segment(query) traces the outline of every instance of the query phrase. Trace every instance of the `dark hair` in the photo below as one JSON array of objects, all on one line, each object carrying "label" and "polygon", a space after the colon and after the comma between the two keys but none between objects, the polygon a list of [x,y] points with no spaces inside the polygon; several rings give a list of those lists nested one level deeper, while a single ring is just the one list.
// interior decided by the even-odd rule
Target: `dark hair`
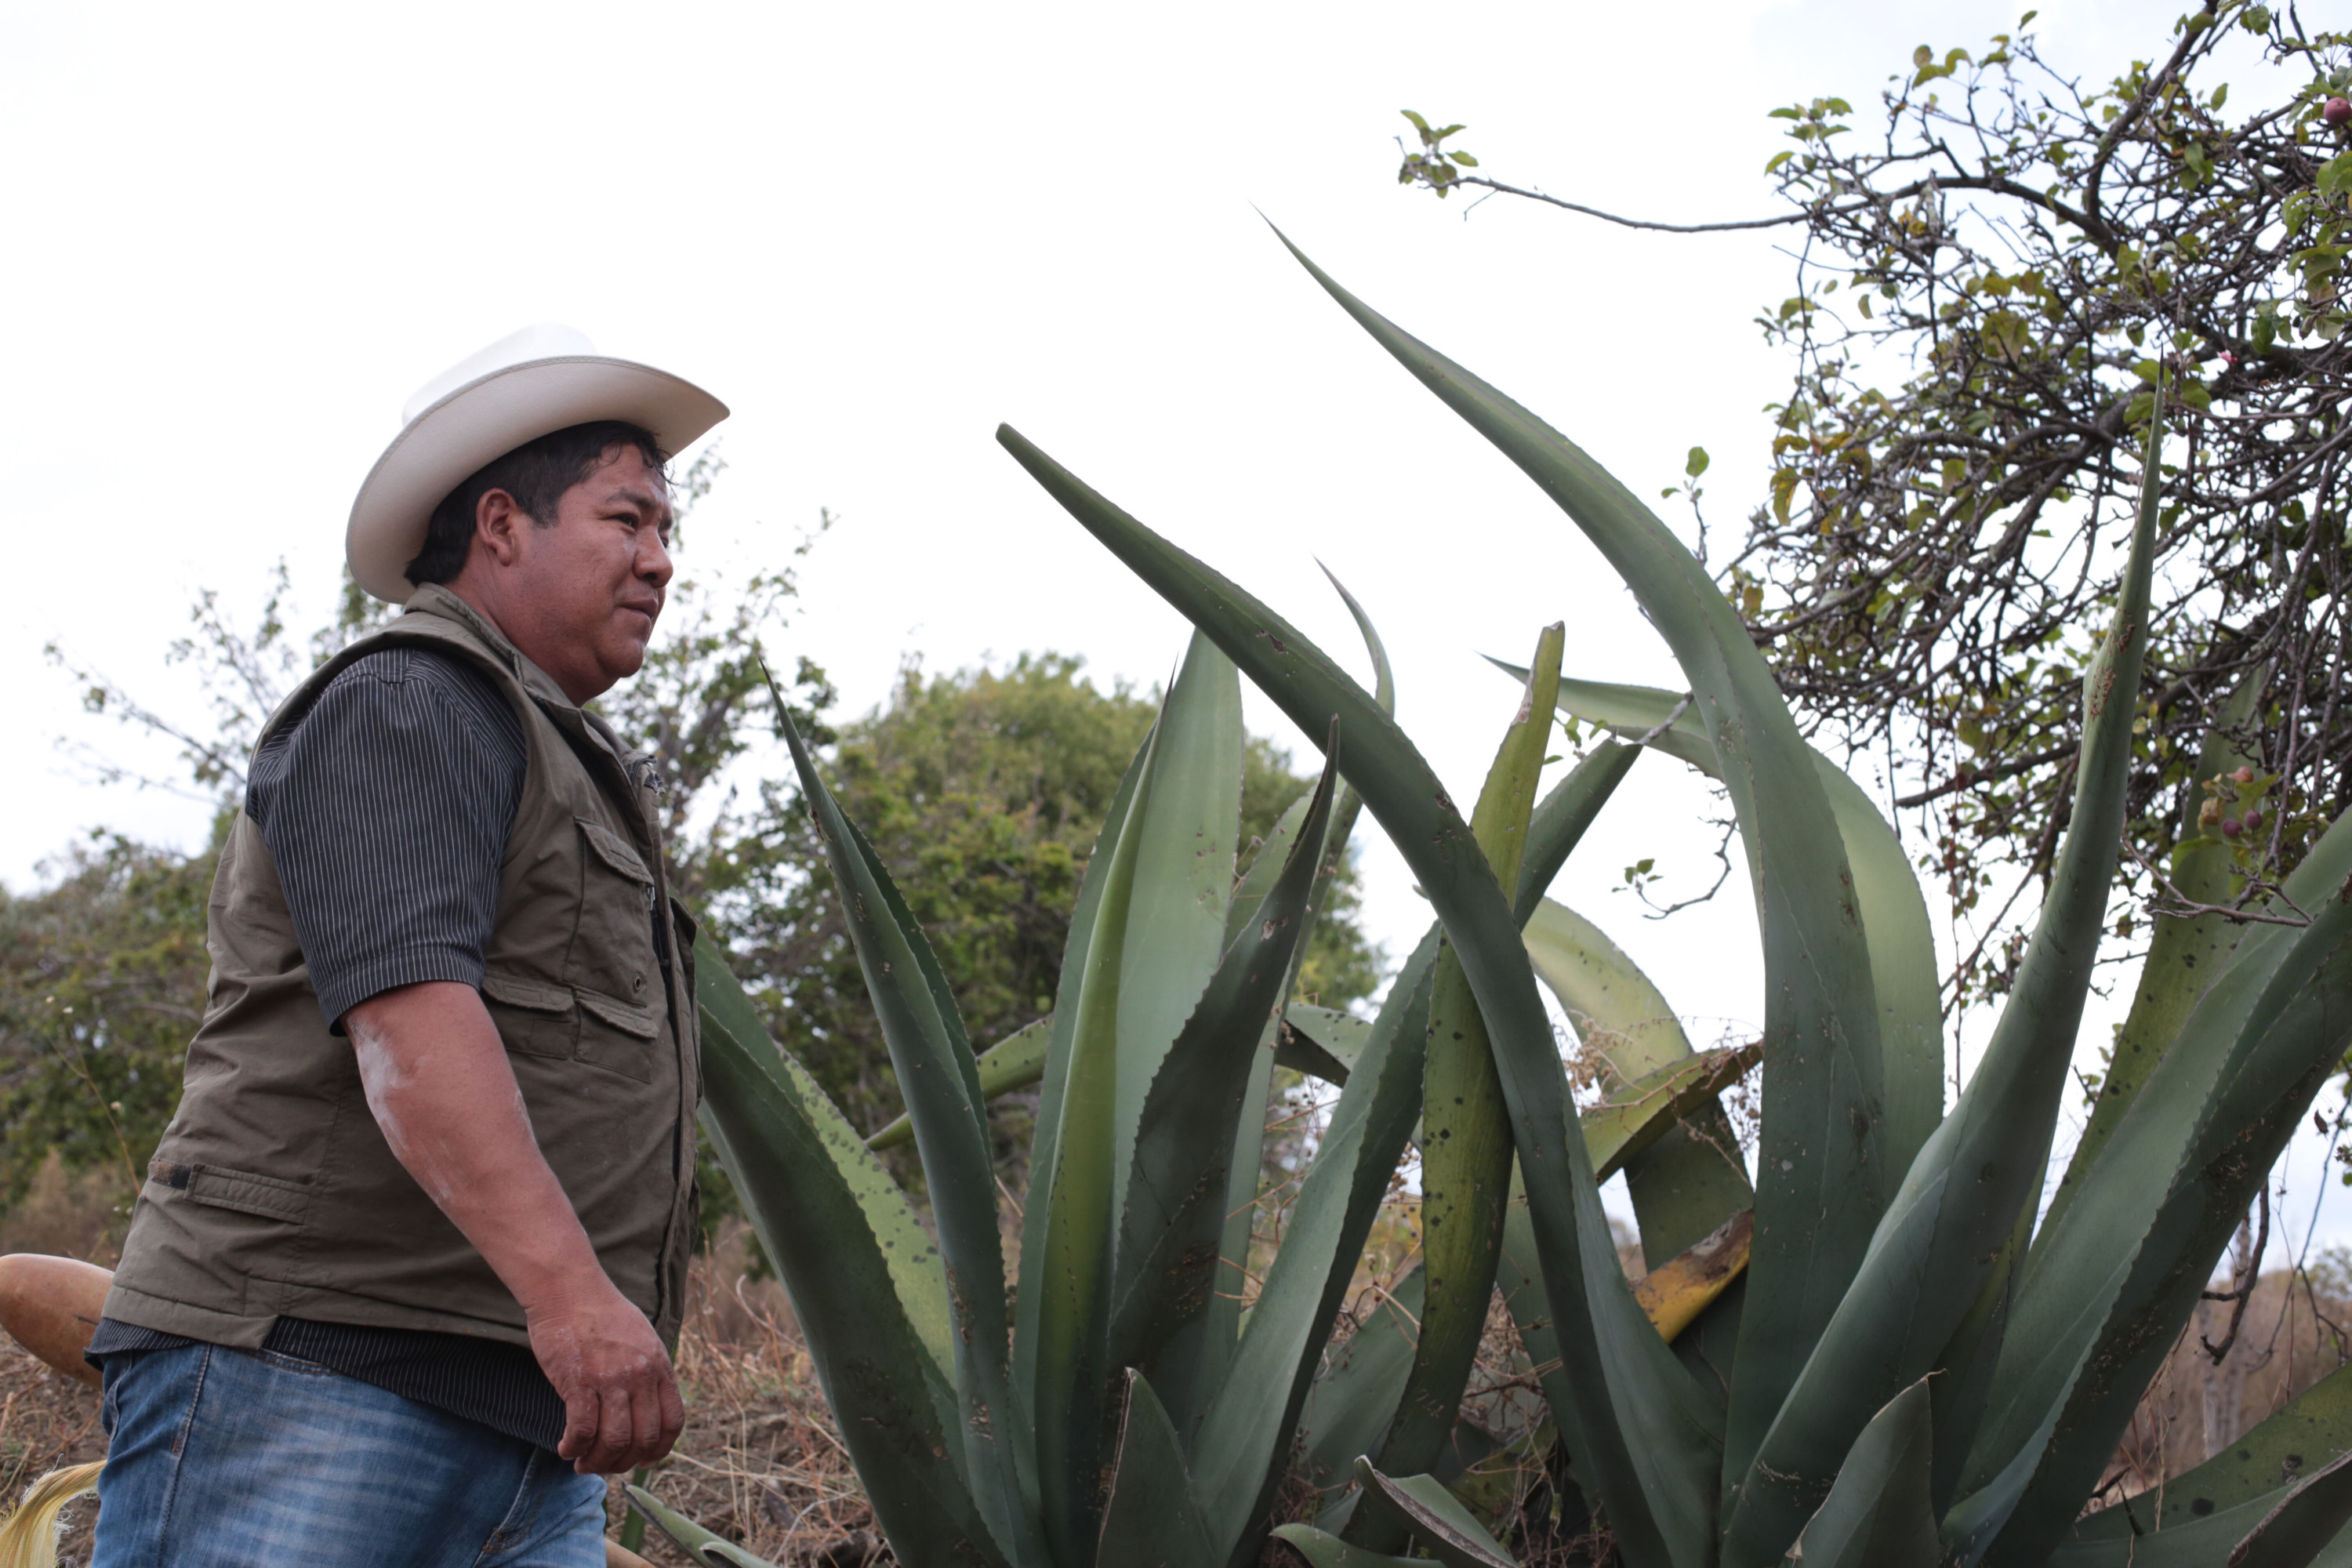
[{"label": "dark hair", "polygon": [[519,510],[541,527],[553,525],[562,493],[587,479],[614,447],[634,447],[666,483],[668,457],[649,431],[628,422],[607,420],[572,426],[532,440],[491,461],[457,486],[433,510],[423,547],[405,568],[405,576],[415,585],[452,581],[460,574],[470,553],[479,499],[491,489],[503,489],[512,497]]}]

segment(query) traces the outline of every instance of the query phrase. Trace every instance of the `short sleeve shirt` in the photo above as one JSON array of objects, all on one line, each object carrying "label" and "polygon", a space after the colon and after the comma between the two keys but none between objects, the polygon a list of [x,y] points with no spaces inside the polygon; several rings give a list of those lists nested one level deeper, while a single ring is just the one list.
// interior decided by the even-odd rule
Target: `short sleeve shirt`
[{"label": "short sleeve shirt", "polygon": [[330,683],[309,711],[270,739],[254,759],[246,809],[272,856],[323,1016],[338,1031],[348,1009],[389,989],[431,980],[478,985],[496,914],[503,855],[527,771],[520,718],[479,673],[436,651],[394,647],[358,658]]}]

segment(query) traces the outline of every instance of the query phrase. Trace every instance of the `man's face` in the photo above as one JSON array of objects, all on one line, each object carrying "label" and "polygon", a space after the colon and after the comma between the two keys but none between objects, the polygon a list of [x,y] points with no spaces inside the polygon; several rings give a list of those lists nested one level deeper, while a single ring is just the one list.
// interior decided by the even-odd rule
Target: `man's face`
[{"label": "man's face", "polygon": [[562,494],[550,526],[541,527],[517,511],[501,530],[489,514],[512,502],[499,490],[484,497],[480,525],[512,541],[499,563],[492,616],[518,647],[556,680],[575,702],[585,702],[640,668],[674,570],[666,546],[673,518],[666,486],[635,447],[611,447],[588,477]]}]

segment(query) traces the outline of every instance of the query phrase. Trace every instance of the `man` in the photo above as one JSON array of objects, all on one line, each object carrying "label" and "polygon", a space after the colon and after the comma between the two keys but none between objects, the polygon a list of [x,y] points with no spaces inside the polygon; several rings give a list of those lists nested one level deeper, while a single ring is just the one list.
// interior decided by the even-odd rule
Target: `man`
[{"label": "man", "polygon": [[189,1049],[183,1100],[153,1158],[89,1357],[103,1368],[109,1447],[94,1561],[101,1568],[587,1567],[604,1563],[604,1477],[666,1455],[684,1418],[669,1362],[695,1215],[693,1118],[699,1090],[688,919],[666,895],[650,773],[583,705],[639,668],[671,575],[666,458],[727,416],[715,398],[661,371],[602,356],[568,329],[532,328],[490,347],[421,390],[353,504],[346,551],[357,584],[406,612],[319,668],[264,728],[210,900],[208,1012]]}]

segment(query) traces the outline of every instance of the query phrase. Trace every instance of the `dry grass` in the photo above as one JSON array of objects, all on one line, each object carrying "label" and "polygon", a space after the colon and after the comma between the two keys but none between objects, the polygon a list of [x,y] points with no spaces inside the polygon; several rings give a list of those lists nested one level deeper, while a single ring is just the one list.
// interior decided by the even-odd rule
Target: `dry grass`
[{"label": "dry grass", "polygon": [[[698,1262],[677,1362],[689,1419],[675,1454],[656,1471],[652,1488],[666,1502],[773,1562],[802,1568],[889,1563],[779,1286],[745,1279],[740,1242]],[[2143,1405],[2116,1466],[2128,1472],[2109,1494],[2138,1492],[2189,1468],[2340,1363],[2339,1342],[2326,1322],[2314,1319],[2309,1287],[2275,1274],[2258,1286],[2238,1343],[2218,1369],[2197,1343],[2200,1332],[2219,1339],[2228,1314],[2208,1302]],[[50,1371],[16,1346],[0,1342],[0,1496],[12,1501],[46,1470],[102,1457],[96,1392]],[[1465,1411],[1507,1446],[1475,1467],[1488,1478],[1483,1492],[1525,1529],[1550,1513],[1549,1445],[1507,1446],[1545,1424],[1528,1363],[1498,1300]],[[1352,1312],[1339,1325],[1341,1338],[1411,1264],[1416,1216],[1408,1200],[1392,1209]],[[1606,1545],[1591,1539],[1544,1538],[1540,1529],[1519,1536],[1523,1559],[1533,1566],[1606,1561]],[[87,1500],[71,1509],[59,1558],[62,1568],[87,1565],[94,1509]],[[1277,1517],[1310,1515],[1318,1500],[1304,1481],[1286,1489]],[[691,1568],[688,1559],[649,1530],[643,1554],[665,1568]],[[1286,1548],[1270,1544],[1265,1563],[1296,1564]],[[618,1528],[623,1502],[615,1483],[612,1518]],[[2352,1322],[2323,1300],[2325,1317]]]},{"label": "dry grass", "polygon": [[[648,1483],[657,1498],[706,1527],[778,1563],[844,1565],[888,1562],[782,1291],[772,1280],[753,1282],[743,1277],[745,1250],[739,1234],[697,1264],[677,1362],[688,1419],[676,1449]],[[642,1553],[656,1563],[693,1567],[656,1530],[648,1529]],[[615,1481],[614,1519],[623,1500]]]},{"label": "dry grass", "polygon": [[[106,1447],[98,1424],[99,1397],[96,1390],[58,1374],[0,1334],[0,1497],[12,1508],[34,1480],[53,1468],[101,1459]],[[58,1561],[62,1568],[80,1568],[89,1563],[95,1501],[84,1499],[68,1507]]]}]

